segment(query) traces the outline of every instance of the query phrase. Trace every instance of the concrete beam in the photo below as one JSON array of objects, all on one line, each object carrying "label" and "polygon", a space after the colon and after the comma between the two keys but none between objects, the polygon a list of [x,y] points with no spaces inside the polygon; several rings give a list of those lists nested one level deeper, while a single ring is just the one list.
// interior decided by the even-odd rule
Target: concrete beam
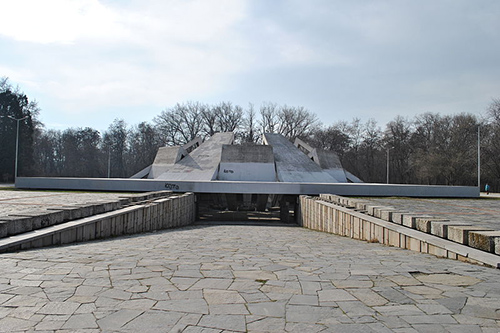
[{"label": "concrete beam", "polygon": [[479,188],[470,186],[441,186],[386,184],[354,183],[303,183],[269,182],[225,181],[169,181],[154,179],[82,178],[56,178],[34,177],[17,177],[16,188],[27,189],[85,190],[92,191],[128,191],[141,192],[167,190],[175,192],[216,193],[236,193],[269,194],[314,195],[326,193],[348,196],[389,196],[412,197],[447,197],[468,198],[479,197]]}]

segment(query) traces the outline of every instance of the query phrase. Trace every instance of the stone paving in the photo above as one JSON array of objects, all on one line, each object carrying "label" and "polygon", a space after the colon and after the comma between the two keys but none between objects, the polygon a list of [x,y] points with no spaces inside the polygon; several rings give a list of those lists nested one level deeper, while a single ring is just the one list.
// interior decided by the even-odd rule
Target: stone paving
[{"label": "stone paving", "polygon": [[0,332],[26,331],[135,332],[429,332],[500,332],[500,270],[493,269],[365,242],[291,226],[214,224],[193,226],[179,229],[77,245],[0,255]]},{"label": "stone paving", "polygon": [[496,194],[492,193],[490,196],[482,195],[480,199],[446,199],[424,198],[366,198],[381,205],[391,206],[404,211],[408,211],[413,213],[429,215],[447,219],[454,222],[464,222],[494,230],[500,230],[500,197]]},{"label": "stone paving", "polygon": [[27,213],[39,210],[44,210],[51,207],[65,205],[75,205],[84,204],[89,202],[106,201],[113,201],[127,194],[121,193],[101,193],[66,192],[29,191],[0,190],[0,217],[15,213],[18,214]]}]

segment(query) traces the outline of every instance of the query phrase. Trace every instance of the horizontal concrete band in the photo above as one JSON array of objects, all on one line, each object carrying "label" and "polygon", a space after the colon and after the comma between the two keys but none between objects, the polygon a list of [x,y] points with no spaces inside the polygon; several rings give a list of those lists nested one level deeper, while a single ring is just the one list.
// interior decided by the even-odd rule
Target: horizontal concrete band
[{"label": "horizontal concrete band", "polygon": [[397,224],[356,211],[351,208],[343,207],[336,204],[319,200],[306,196],[300,196],[300,211],[298,221],[301,226],[311,229],[340,235],[371,242],[376,242],[388,245],[448,258],[475,263],[483,264],[500,269],[500,256],[473,248],[445,239]]},{"label": "horizontal concrete band", "polygon": [[317,195],[321,193],[329,193],[348,196],[395,196],[418,197],[479,197],[479,187],[457,186],[382,184],[356,183],[305,183],[271,182],[220,181],[169,181],[153,179],[119,179],[97,178],[54,178],[32,177],[18,177],[16,181],[16,187],[26,189],[48,189],[114,191],[149,191],[170,190],[176,192],[214,193],[236,193],[271,194]]},{"label": "horizontal concrete band", "polygon": [[23,234],[0,239],[0,252],[15,251],[25,249],[65,244],[139,233],[184,226],[191,224],[195,221],[195,200],[193,192],[166,198],[161,198],[145,204],[140,204],[105,213],[68,222],[32,231]]},{"label": "horizontal concrete band", "polygon": [[161,197],[172,195],[172,191],[160,191],[156,192],[126,195],[120,196],[120,200],[88,203],[81,205],[64,205],[64,203],[44,209],[33,211],[10,214],[6,216],[0,216],[0,238],[16,235],[70,221],[108,212],[123,208],[128,205],[141,201],[150,200]]}]

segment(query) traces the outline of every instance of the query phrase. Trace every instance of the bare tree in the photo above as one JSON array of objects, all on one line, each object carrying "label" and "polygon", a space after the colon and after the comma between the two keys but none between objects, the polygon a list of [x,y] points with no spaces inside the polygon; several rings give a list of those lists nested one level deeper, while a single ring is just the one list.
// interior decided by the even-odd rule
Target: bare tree
[{"label": "bare tree", "polygon": [[259,123],[263,133],[276,133],[278,126],[278,108],[277,104],[268,102],[261,104],[260,109],[261,119]]},{"label": "bare tree", "polygon": [[412,124],[408,119],[398,116],[395,119],[387,124],[383,140],[385,148],[390,156],[390,174],[391,182],[396,183],[409,183],[411,180],[412,165],[411,164],[411,156],[413,152],[411,141],[413,132],[412,131]]},{"label": "bare tree", "polygon": [[222,102],[213,107],[214,112],[216,116],[217,128],[219,132],[236,132],[240,127],[242,123],[243,117],[243,111],[240,106],[234,105],[230,102]]},{"label": "bare tree", "polygon": [[283,135],[289,139],[293,141],[296,137],[304,137],[311,131],[317,127],[319,122],[316,115],[308,110],[301,106],[297,107],[291,107],[284,105],[279,109],[277,117],[278,121],[278,127],[277,132]]},{"label": "bare tree", "polygon": [[244,127],[243,142],[253,143],[257,143],[259,141],[257,125],[256,120],[256,114],[254,109],[254,105],[250,102],[248,108],[246,112],[246,116],[244,119]]},{"label": "bare tree", "polygon": [[166,143],[172,145],[180,145],[188,142],[192,140],[196,137],[202,134],[203,126],[202,110],[204,110],[204,106],[199,103],[188,102],[184,104],[177,104],[172,108],[163,111],[154,120]]}]

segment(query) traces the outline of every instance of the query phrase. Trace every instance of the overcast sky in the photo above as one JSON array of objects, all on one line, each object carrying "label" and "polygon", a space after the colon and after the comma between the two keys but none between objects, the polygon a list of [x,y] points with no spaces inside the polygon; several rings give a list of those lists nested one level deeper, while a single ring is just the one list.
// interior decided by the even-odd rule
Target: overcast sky
[{"label": "overcast sky", "polygon": [[131,125],[151,120],[163,110],[179,102],[196,101],[207,103],[230,101],[245,107],[251,102],[258,106],[263,102],[302,106],[316,113],[325,125],[344,120],[375,118],[381,127],[398,115],[411,117],[426,112],[449,114],[468,112],[480,115],[494,98],[500,98],[500,0],[382,0],[378,1],[300,0],[0,0],[0,76],[6,76],[32,99],[36,99],[42,111],[40,118],[48,128],[91,127],[103,130],[116,118],[121,118]]}]

